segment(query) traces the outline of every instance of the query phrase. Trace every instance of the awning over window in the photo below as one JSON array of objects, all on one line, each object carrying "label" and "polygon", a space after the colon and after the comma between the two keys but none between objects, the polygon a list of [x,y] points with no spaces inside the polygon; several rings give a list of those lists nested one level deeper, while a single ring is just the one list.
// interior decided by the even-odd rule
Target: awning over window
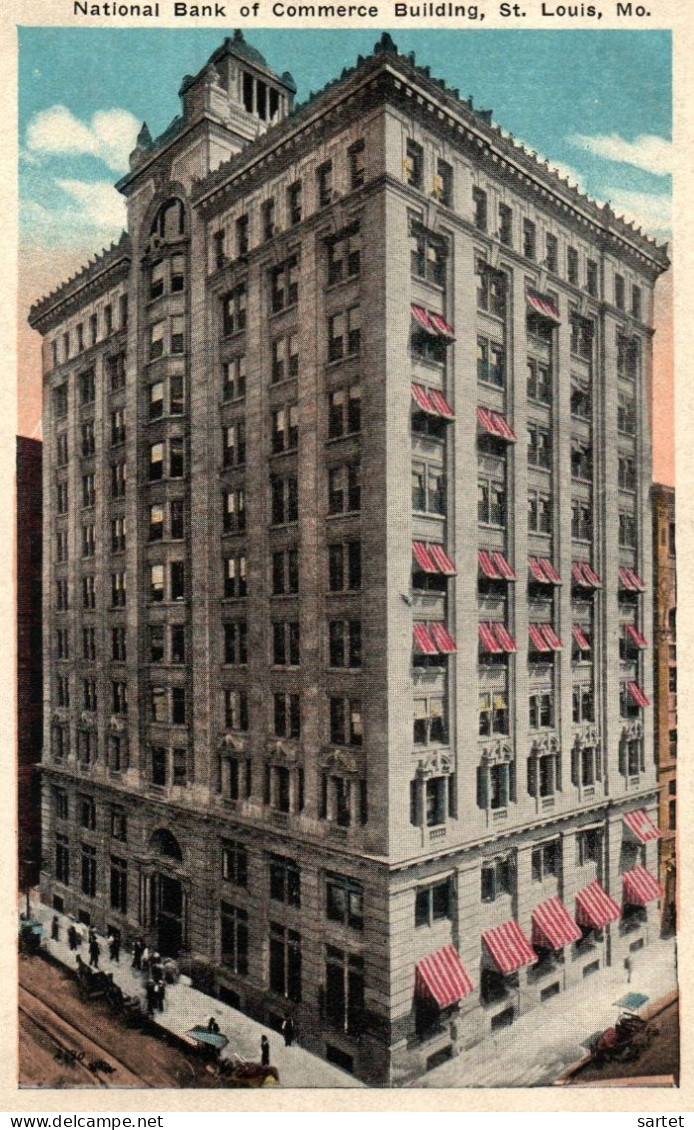
[{"label": "awning over window", "polygon": [[589,588],[598,588],[603,586],[600,578],[586,561],[575,561],[572,565],[572,576],[574,580],[578,585]]},{"label": "awning over window", "polygon": [[626,628],[627,633],[639,649],[644,649],[648,648],[648,642],[644,637],[634,626],[629,624]]},{"label": "awning over window", "polygon": [[576,920],[578,924],[591,929],[598,929],[604,927],[607,923],[619,919],[621,915],[620,907],[605,891],[599,882],[596,880],[576,894]]},{"label": "awning over window", "polygon": [[628,591],[634,591],[641,592],[645,591],[646,587],[643,581],[635,571],[626,567],[619,568],[619,576],[622,587]]},{"label": "awning over window", "polygon": [[493,654],[508,653],[514,653],[517,649],[515,641],[503,623],[479,623],[478,631],[483,650]]},{"label": "awning over window", "polygon": [[490,409],[478,407],[476,411],[478,421],[482,428],[489,434],[495,437],[510,442],[516,442],[517,437],[514,431],[501,414]]},{"label": "awning over window", "polygon": [[636,810],[624,815],[624,822],[630,830],[640,842],[645,843],[662,838],[662,834],[659,828],[653,823],[645,810]]},{"label": "awning over window", "polygon": [[525,966],[535,963],[538,959],[537,955],[515,920],[511,919],[503,925],[489,930],[482,934],[482,939],[491,958],[501,974],[510,974]]},{"label": "awning over window", "polygon": [[429,625],[429,633],[435,644],[438,652],[444,654],[453,654],[457,652],[457,645],[442,622],[431,622]]},{"label": "awning over window", "polygon": [[558,310],[549,298],[536,292],[528,291],[526,297],[528,306],[544,317],[549,318],[557,322],[561,321]]},{"label": "awning over window", "polygon": [[546,653],[553,650],[546,640],[541,625],[531,625],[529,627],[529,632],[530,650],[540,652]]},{"label": "awning over window", "polygon": [[496,654],[502,653],[503,649],[497,641],[495,634],[490,624],[482,623],[478,623],[478,630],[479,638],[483,650],[489,653]]},{"label": "awning over window", "polygon": [[438,336],[438,332],[433,325],[426,311],[421,307],[415,304],[411,304],[411,310],[412,316],[425,331],[433,335]]},{"label": "awning over window", "polygon": [[443,418],[449,420],[455,419],[455,414],[442,392],[435,389],[429,389],[429,398],[437,414]]},{"label": "awning over window", "polygon": [[448,1007],[472,993],[473,987],[471,980],[464,968],[456,951],[452,945],[446,945],[434,953],[429,955],[418,962],[416,968],[416,988],[418,993],[425,992],[431,995],[440,1008]]},{"label": "awning over window", "polygon": [[428,312],[422,307],[414,303],[410,306],[412,315],[419,325],[428,333],[434,336],[446,338],[450,343],[455,339],[454,330],[441,315],[432,312]]},{"label": "awning over window", "polygon": [[437,648],[429,634],[426,624],[422,623],[415,623],[413,626],[413,634],[415,649],[418,653],[426,655],[437,655]]},{"label": "awning over window", "polygon": [[456,567],[441,545],[437,543],[429,543],[428,546],[429,553],[440,573],[446,575],[451,576],[456,575]]},{"label": "awning over window", "polygon": [[567,909],[556,895],[541,904],[532,912],[532,941],[534,946],[553,950],[557,950],[580,939],[582,935],[581,931]]},{"label": "awning over window", "polygon": [[572,625],[572,635],[578,647],[581,651],[590,651],[590,645],[580,625]]},{"label": "awning over window", "polygon": [[638,685],[634,682],[628,682],[628,692],[633,702],[640,707],[648,707],[651,705],[650,701]]},{"label": "awning over window", "polygon": [[441,315],[431,312],[429,314],[430,321],[440,336],[448,338],[451,341],[455,340],[455,334],[453,329]]},{"label": "awning over window", "polygon": [[563,644],[561,640],[555,632],[551,624],[544,624],[542,627],[544,636],[551,649],[555,651],[562,650]]},{"label": "awning over window", "polygon": [[428,392],[423,386],[413,382],[411,385],[411,390],[412,398],[416,403],[420,410],[428,414],[438,416],[439,414],[430,399]]},{"label": "awning over window", "polygon": [[531,556],[528,560],[530,572],[534,580],[542,584],[561,584],[561,579],[550,560],[548,559]]},{"label": "awning over window", "polygon": [[488,579],[516,580],[516,574],[501,552],[480,550],[478,553],[478,561],[482,572]]},{"label": "awning over window", "polygon": [[631,905],[644,906],[656,899],[662,897],[663,889],[661,885],[655,878],[643,865],[639,864],[632,870],[623,874],[623,888],[624,902]]},{"label": "awning over window", "polygon": [[428,573],[438,573],[438,568],[428,550],[426,543],[413,540],[412,545],[413,556],[420,571]]}]

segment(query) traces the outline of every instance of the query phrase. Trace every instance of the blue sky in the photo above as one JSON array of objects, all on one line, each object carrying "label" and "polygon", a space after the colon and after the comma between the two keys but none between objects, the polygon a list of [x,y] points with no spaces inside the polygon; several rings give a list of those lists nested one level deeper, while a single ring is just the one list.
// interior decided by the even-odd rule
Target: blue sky
[{"label": "blue sky", "polygon": [[[565,172],[589,194],[634,218],[654,236],[668,238],[671,184],[671,41],[669,32],[599,31],[437,31],[396,29],[391,32],[401,52],[416,51],[418,61],[482,108],[492,108],[495,122]],[[143,118],[156,136],[180,109],[177,93],[183,74],[196,72],[230,30],[21,28],[19,34],[20,87],[19,92],[20,192],[23,238],[56,249],[81,245],[97,248],[119,235],[123,214],[122,200],[111,186],[127,168],[127,156]],[[300,101],[354,63],[358,54],[369,54],[381,31],[249,30],[245,37],[264,54],[273,70],[293,72]]]}]

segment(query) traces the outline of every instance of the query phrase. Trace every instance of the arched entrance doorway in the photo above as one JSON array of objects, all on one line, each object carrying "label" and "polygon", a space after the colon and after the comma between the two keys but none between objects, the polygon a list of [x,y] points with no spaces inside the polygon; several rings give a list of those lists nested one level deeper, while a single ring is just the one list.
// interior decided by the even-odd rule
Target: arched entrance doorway
[{"label": "arched entrance doorway", "polygon": [[150,922],[156,932],[156,947],[162,956],[177,957],[185,943],[186,894],[180,878],[171,864],[181,863],[183,858],[181,849],[175,836],[166,829],[157,829],[149,840],[149,849],[157,859],[149,876],[149,896]]}]

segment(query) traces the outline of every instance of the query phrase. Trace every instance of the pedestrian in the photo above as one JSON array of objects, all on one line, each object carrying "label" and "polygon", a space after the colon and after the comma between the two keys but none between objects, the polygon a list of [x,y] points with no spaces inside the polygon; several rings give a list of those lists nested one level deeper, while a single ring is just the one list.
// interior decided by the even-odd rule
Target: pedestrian
[{"label": "pedestrian", "polygon": [[141,969],[145,972],[149,972],[150,954],[148,946],[145,944],[141,954]]},{"label": "pedestrian", "polygon": [[150,972],[155,982],[163,981],[163,969],[161,963],[160,955],[156,952],[152,956],[150,963]]},{"label": "pedestrian", "polygon": [[631,983],[631,979],[633,968],[633,962],[629,954],[624,961],[624,967],[626,972],[626,976],[627,984]]},{"label": "pedestrian", "polygon": [[207,1025],[207,1029],[209,1033],[217,1034],[221,1031],[218,1023],[214,1017],[210,1017]]},{"label": "pedestrian", "polygon": [[77,932],[75,928],[74,924],[71,923],[69,927],[67,932],[68,940],[69,947],[71,951],[75,951],[78,947],[77,936]]},{"label": "pedestrian", "polygon": [[141,969],[141,961],[144,945],[142,938],[136,938],[133,944],[133,951],[132,968],[138,971]]},{"label": "pedestrian", "polygon": [[294,1025],[291,1016],[286,1015],[283,1020],[281,1028],[284,1038],[285,1046],[291,1046],[294,1038]]},{"label": "pedestrian", "polygon": [[51,927],[51,939],[57,942],[59,939],[59,920],[57,914],[53,916]]},{"label": "pedestrian", "polygon": [[268,1038],[264,1033],[261,1037],[261,1066],[269,1066],[270,1062],[270,1046]]},{"label": "pedestrian", "polygon": [[120,945],[120,936],[116,933],[111,935],[109,943],[109,954],[111,961],[119,963]]},{"label": "pedestrian", "polygon": [[147,1012],[149,1016],[153,1016],[156,1004],[155,982],[150,978],[148,978],[145,985],[145,989],[147,1006]]},{"label": "pedestrian", "polygon": [[100,948],[95,933],[94,936],[90,937],[89,948],[89,965],[98,970],[100,953]]}]

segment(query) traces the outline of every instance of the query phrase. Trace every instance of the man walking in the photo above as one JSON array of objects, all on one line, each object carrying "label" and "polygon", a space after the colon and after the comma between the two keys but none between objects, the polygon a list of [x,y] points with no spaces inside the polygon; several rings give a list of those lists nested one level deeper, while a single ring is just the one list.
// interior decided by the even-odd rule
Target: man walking
[{"label": "man walking", "polygon": [[109,954],[111,961],[119,963],[120,943],[120,939],[119,934],[115,933],[111,935],[109,943]]},{"label": "man walking", "polygon": [[292,1045],[294,1037],[294,1025],[291,1016],[286,1015],[283,1020],[281,1030],[284,1037],[285,1046],[289,1047]]},{"label": "man walking", "polygon": [[51,938],[54,942],[59,940],[59,920],[57,915],[54,915],[52,920],[51,927]]},{"label": "man walking", "polygon": [[67,932],[68,940],[69,947],[71,951],[75,951],[78,945],[77,938],[77,932],[75,926],[71,923],[69,927]]},{"label": "man walking", "polygon": [[270,1047],[268,1038],[264,1033],[261,1037],[261,1066],[269,1066],[270,1062]]},{"label": "man walking", "polygon": [[100,949],[97,939],[96,933],[90,934],[89,947],[89,963],[93,968],[97,969],[99,965]]}]

